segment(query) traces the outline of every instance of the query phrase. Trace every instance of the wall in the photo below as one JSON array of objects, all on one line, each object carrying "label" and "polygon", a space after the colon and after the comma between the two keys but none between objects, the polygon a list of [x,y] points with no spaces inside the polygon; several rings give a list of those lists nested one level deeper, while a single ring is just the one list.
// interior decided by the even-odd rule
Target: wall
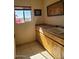
[{"label": "wall", "polygon": [[[27,22],[23,24],[17,25],[16,23],[14,27],[15,35],[15,40],[17,45],[27,43],[35,40],[35,24],[43,23],[43,15],[42,13],[42,16],[36,16],[38,17],[34,16],[34,11],[33,10],[36,9],[43,9],[43,5],[42,7],[43,1],[41,0],[15,0],[14,2],[15,6],[31,6],[32,7],[32,21],[31,22]],[[41,12],[43,13],[43,11]]]},{"label": "wall", "polygon": [[43,21],[47,24],[56,25],[64,26],[64,16],[56,16],[48,17],[47,14],[47,6],[48,6],[54,3],[55,2],[60,1],[58,0],[44,0],[44,16],[45,14],[44,18],[45,20]]},{"label": "wall", "polygon": [[[60,1],[58,0],[15,0],[14,3],[15,6],[31,6],[32,8],[32,21],[30,22],[26,22],[25,24],[17,25],[15,24],[14,28],[15,32],[15,40],[17,45],[30,42],[35,40],[35,24],[48,23],[46,24],[59,25],[64,26],[64,16],[60,16],[48,17],[47,14],[47,6],[57,1]],[[34,16],[34,9],[42,9],[42,16]]]}]

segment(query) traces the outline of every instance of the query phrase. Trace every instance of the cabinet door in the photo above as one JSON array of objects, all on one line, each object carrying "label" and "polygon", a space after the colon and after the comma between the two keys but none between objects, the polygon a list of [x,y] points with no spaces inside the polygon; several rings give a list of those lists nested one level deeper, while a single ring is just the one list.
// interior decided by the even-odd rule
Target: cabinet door
[{"label": "cabinet door", "polygon": [[36,31],[36,40],[42,44],[42,40],[40,39],[42,39],[39,31]]},{"label": "cabinet door", "polygon": [[62,46],[55,42],[51,39],[47,37],[48,42],[47,40],[48,46],[48,48],[47,49],[52,56],[56,59],[62,59]]},{"label": "cabinet door", "polygon": [[55,59],[64,59],[63,55],[64,53],[63,54],[64,50],[63,47],[54,41],[53,42],[53,38],[51,39],[46,36],[43,34],[39,32],[37,32],[37,39],[43,46],[53,57]]},{"label": "cabinet door", "polygon": [[42,45],[45,49],[49,46],[48,45],[47,41],[46,36],[41,33],[37,31],[36,32],[36,38]]}]

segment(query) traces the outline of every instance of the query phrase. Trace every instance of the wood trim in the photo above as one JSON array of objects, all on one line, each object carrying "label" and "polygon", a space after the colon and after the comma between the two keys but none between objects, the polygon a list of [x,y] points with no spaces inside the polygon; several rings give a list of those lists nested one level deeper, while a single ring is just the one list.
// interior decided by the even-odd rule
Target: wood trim
[{"label": "wood trim", "polygon": [[26,8],[31,8],[31,6],[16,6],[16,5],[13,7],[26,7],[24,8],[28,7]]},{"label": "wood trim", "polygon": [[[18,6],[14,6],[14,9],[18,10],[31,10],[31,6]],[[21,7],[21,9],[19,8]]]}]

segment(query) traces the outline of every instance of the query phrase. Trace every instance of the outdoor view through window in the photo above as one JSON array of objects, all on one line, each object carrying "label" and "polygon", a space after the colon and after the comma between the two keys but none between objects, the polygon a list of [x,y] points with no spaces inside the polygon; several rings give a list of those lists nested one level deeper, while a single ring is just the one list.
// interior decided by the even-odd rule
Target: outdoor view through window
[{"label": "outdoor view through window", "polygon": [[25,10],[21,9],[16,9],[15,12],[16,20],[16,24],[21,24],[26,22],[31,21],[31,10],[29,10],[23,9]]}]

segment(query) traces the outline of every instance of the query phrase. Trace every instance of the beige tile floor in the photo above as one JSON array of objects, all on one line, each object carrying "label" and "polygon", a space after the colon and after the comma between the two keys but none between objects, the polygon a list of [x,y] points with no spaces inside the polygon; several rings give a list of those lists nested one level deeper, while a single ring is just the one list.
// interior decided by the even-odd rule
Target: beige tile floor
[{"label": "beige tile floor", "polygon": [[28,44],[26,44],[19,46],[16,47],[16,52],[17,56],[16,54],[16,59],[54,59],[42,46],[38,43],[36,41]]}]

